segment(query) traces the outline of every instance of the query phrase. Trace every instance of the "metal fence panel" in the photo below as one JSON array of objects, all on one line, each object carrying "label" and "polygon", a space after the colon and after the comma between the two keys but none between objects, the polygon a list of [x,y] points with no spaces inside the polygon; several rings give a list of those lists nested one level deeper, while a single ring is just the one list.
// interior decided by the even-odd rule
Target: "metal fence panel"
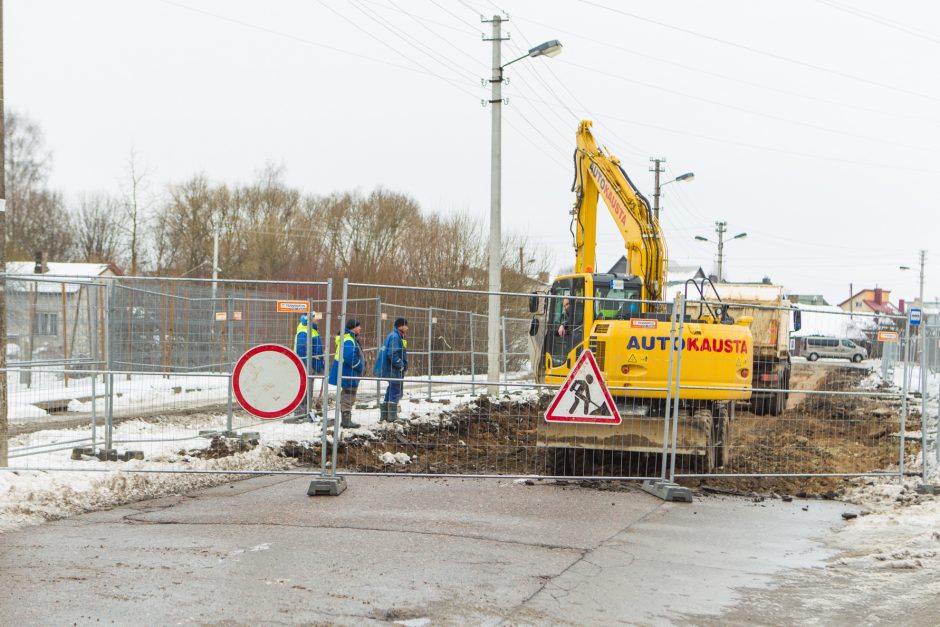
[{"label": "metal fence panel", "polygon": [[[570,291],[539,295],[536,314],[531,314],[529,294],[502,294],[498,330],[499,381],[488,381],[488,293],[465,290],[349,284],[344,298],[326,282],[221,281],[131,278],[89,279],[44,277],[9,278],[8,365],[11,464],[15,467],[91,469],[96,458],[130,457],[103,467],[147,471],[195,471],[223,463],[233,470],[270,471],[298,463],[344,473],[714,480],[781,475],[801,477],[902,473],[903,454],[917,453],[919,442],[904,441],[906,429],[919,429],[919,409],[908,405],[906,391],[918,389],[917,349],[903,318],[802,310],[802,330],[793,332],[793,310],[737,303],[718,313],[703,303],[673,304],[625,301],[615,308],[598,296]],[[313,376],[307,403],[292,420],[257,420],[233,403],[230,378],[234,362],[247,349],[263,342],[292,346],[299,315],[278,312],[279,299],[308,302],[323,339],[327,372],[345,321],[359,319],[365,364],[351,416],[359,428],[338,429],[334,387],[321,396],[325,374]],[[750,316],[753,335],[773,339],[753,346],[753,370],[743,398],[733,403],[709,400],[704,391],[720,392],[685,345],[704,318],[722,321],[724,315],[732,322]],[[543,414],[581,349],[593,351],[624,419],[621,427],[547,423]],[[372,375],[379,349],[398,317],[408,318],[408,366],[396,421],[382,420],[389,382]],[[581,317],[590,307],[598,320],[570,335],[559,334],[559,315]],[[837,360],[820,351],[832,342],[846,353]],[[923,326],[928,369],[933,326]],[[883,331],[897,331],[899,343],[878,340]],[[851,360],[855,349],[865,352],[858,363]]]},{"label": "metal fence panel", "polygon": [[[746,316],[752,318],[754,363],[751,378],[751,398],[728,407],[728,429],[719,466],[708,472],[679,471],[676,477],[697,477],[844,476],[901,473],[904,429],[917,427],[907,421],[905,360],[898,369],[897,360],[907,347],[906,325],[903,317],[854,314],[832,310],[763,306],[758,304],[728,303],[723,315],[734,321]],[[898,342],[878,340],[880,332],[888,331],[896,333]],[[685,383],[689,373],[682,371],[681,396],[692,387]],[[689,310],[695,317],[703,304],[689,302]],[[801,329],[795,330],[795,318],[800,317]]]},{"label": "metal fence panel", "polygon": [[[621,351],[606,348],[610,335],[591,336],[592,329],[578,329],[579,340],[557,335],[546,317],[546,309],[558,311],[562,306],[563,295],[542,296],[537,314],[542,329],[536,337],[529,337],[533,314],[529,313],[529,294],[503,294],[499,328],[499,384],[489,381],[487,346],[487,294],[472,291],[351,284],[347,317],[360,320],[367,363],[354,417],[366,429],[349,431],[338,452],[337,466],[341,472],[521,476],[657,478],[662,470],[661,455],[665,441],[666,353],[661,353],[660,364],[647,360],[645,367],[661,371],[661,382],[644,389],[612,388],[624,419],[622,427],[547,423],[543,415],[565,376],[545,376],[546,363],[557,367],[580,352],[580,347],[591,347],[603,368],[620,368]],[[387,383],[371,377],[377,343],[391,332],[396,316],[408,318],[407,346],[409,366],[404,382],[398,422],[382,421]],[[573,316],[590,301],[582,293],[565,296],[575,301]]]}]

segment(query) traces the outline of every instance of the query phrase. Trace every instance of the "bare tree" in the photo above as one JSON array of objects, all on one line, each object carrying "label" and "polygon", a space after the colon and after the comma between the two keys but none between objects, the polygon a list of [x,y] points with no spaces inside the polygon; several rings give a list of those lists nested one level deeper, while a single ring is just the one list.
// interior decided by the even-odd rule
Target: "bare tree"
[{"label": "bare tree", "polygon": [[43,251],[53,260],[68,260],[72,246],[71,221],[65,209],[61,194],[49,189],[47,182],[51,157],[44,145],[41,131],[35,123],[14,112],[8,112],[5,118],[5,174],[7,202],[7,254],[9,258],[31,259],[35,251]]},{"label": "bare tree", "polygon": [[154,245],[159,249],[160,271],[168,274],[206,276],[211,273],[212,240],[213,226],[218,219],[224,225],[231,194],[226,186],[212,187],[204,176],[199,175],[184,183],[170,188],[170,198],[157,217],[158,229],[162,239]]},{"label": "bare tree", "polygon": [[123,200],[124,219],[121,226],[127,240],[127,251],[129,266],[129,274],[135,276],[140,273],[143,244],[145,240],[141,236],[141,231],[147,228],[150,221],[149,216],[153,200],[149,190],[149,178],[150,172],[140,161],[136,150],[132,148],[127,161],[124,181]]},{"label": "bare tree", "polygon": [[79,258],[88,262],[113,262],[118,255],[121,239],[121,229],[120,225],[122,218],[117,199],[102,193],[83,194],[75,222],[75,244]]}]

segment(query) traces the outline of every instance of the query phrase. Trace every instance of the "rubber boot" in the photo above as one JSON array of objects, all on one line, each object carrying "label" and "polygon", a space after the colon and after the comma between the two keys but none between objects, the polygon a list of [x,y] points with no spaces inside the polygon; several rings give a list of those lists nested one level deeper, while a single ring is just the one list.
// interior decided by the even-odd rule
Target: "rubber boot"
[{"label": "rubber boot", "polygon": [[383,402],[379,404],[380,410],[380,422],[391,421],[392,419],[390,415],[390,408],[391,404]]},{"label": "rubber boot", "polygon": [[359,428],[361,425],[352,421],[351,416],[351,411],[343,411],[341,414],[341,428],[354,429]]},{"label": "rubber boot", "polygon": [[396,422],[406,422],[405,418],[399,416],[399,403],[389,403],[389,420]]}]

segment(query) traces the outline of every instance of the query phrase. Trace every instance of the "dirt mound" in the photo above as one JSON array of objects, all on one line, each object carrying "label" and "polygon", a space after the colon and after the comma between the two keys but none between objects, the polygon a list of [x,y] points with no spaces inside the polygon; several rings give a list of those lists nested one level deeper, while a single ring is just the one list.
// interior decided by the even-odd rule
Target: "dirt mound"
[{"label": "dirt mound", "polygon": [[[900,429],[900,403],[896,400],[862,395],[804,394],[798,404],[779,417],[760,417],[741,411],[729,425],[729,443],[726,465],[718,472],[725,474],[846,474],[880,472],[898,462],[899,452],[896,434]],[[692,485],[745,491],[834,495],[848,480],[843,477],[738,477],[697,479],[684,482]],[[838,368],[829,372],[814,384],[815,390],[831,392],[859,390],[861,381],[868,375],[867,371],[854,368]],[[912,452],[917,445],[912,443],[908,449]]]},{"label": "dirt mound", "polygon": [[232,456],[236,454],[249,451],[255,448],[258,444],[258,440],[229,439],[218,437],[213,437],[208,447],[204,449],[194,449],[188,452],[182,450],[179,454],[200,459],[219,459]]},{"label": "dirt mound", "polygon": [[[379,439],[340,447],[339,468],[353,468],[362,472],[415,472],[437,474],[541,474],[539,460],[545,458],[535,446],[537,426],[551,399],[546,395],[534,400],[491,400],[485,396],[468,405],[442,412],[432,420],[416,419],[402,429],[395,428],[377,432]],[[382,453],[404,453],[410,460],[405,463],[382,463]]]},{"label": "dirt mound", "polygon": [[[468,404],[416,417],[404,425],[381,424],[365,435],[357,432],[340,445],[337,468],[362,472],[445,474],[551,475],[569,477],[659,477],[661,458],[654,454],[537,448],[537,434],[551,397],[543,395],[533,398],[492,400],[486,396]],[[687,485],[719,491],[824,495],[833,497],[846,480],[842,477],[775,477],[767,475],[836,475],[880,472],[898,462],[898,442],[895,435],[900,429],[900,407],[896,399],[881,399],[865,395],[801,393],[782,416],[757,416],[739,408],[730,424],[724,466],[714,471],[720,476],[682,480]],[[834,368],[827,372],[814,371],[805,376],[807,392],[859,390],[867,371],[855,368]],[[319,443],[288,442],[281,454],[315,466],[320,460]],[[701,473],[703,459],[678,457],[677,474]],[[720,474],[762,475],[751,477],[724,477]]]}]

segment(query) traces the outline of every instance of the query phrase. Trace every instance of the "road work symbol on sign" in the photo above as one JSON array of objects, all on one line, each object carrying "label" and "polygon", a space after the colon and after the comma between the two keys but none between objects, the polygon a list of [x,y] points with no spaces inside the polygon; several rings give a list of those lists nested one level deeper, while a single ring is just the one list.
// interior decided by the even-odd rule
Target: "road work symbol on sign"
[{"label": "road work symbol on sign", "polygon": [[291,350],[276,344],[262,344],[252,348],[242,355],[236,363],[232,377],[233,392],[240,405],[250,414],[263,419],[279,418],[292,412],[305,398],[307,386],[307,378],[303,363]]},{"label": "road work symbol on sign", "polygon": [[621,424],[621,418],[598,367],[592,351],[583,352],[546,412],[545,421],[552,422],[598,424]]}]

